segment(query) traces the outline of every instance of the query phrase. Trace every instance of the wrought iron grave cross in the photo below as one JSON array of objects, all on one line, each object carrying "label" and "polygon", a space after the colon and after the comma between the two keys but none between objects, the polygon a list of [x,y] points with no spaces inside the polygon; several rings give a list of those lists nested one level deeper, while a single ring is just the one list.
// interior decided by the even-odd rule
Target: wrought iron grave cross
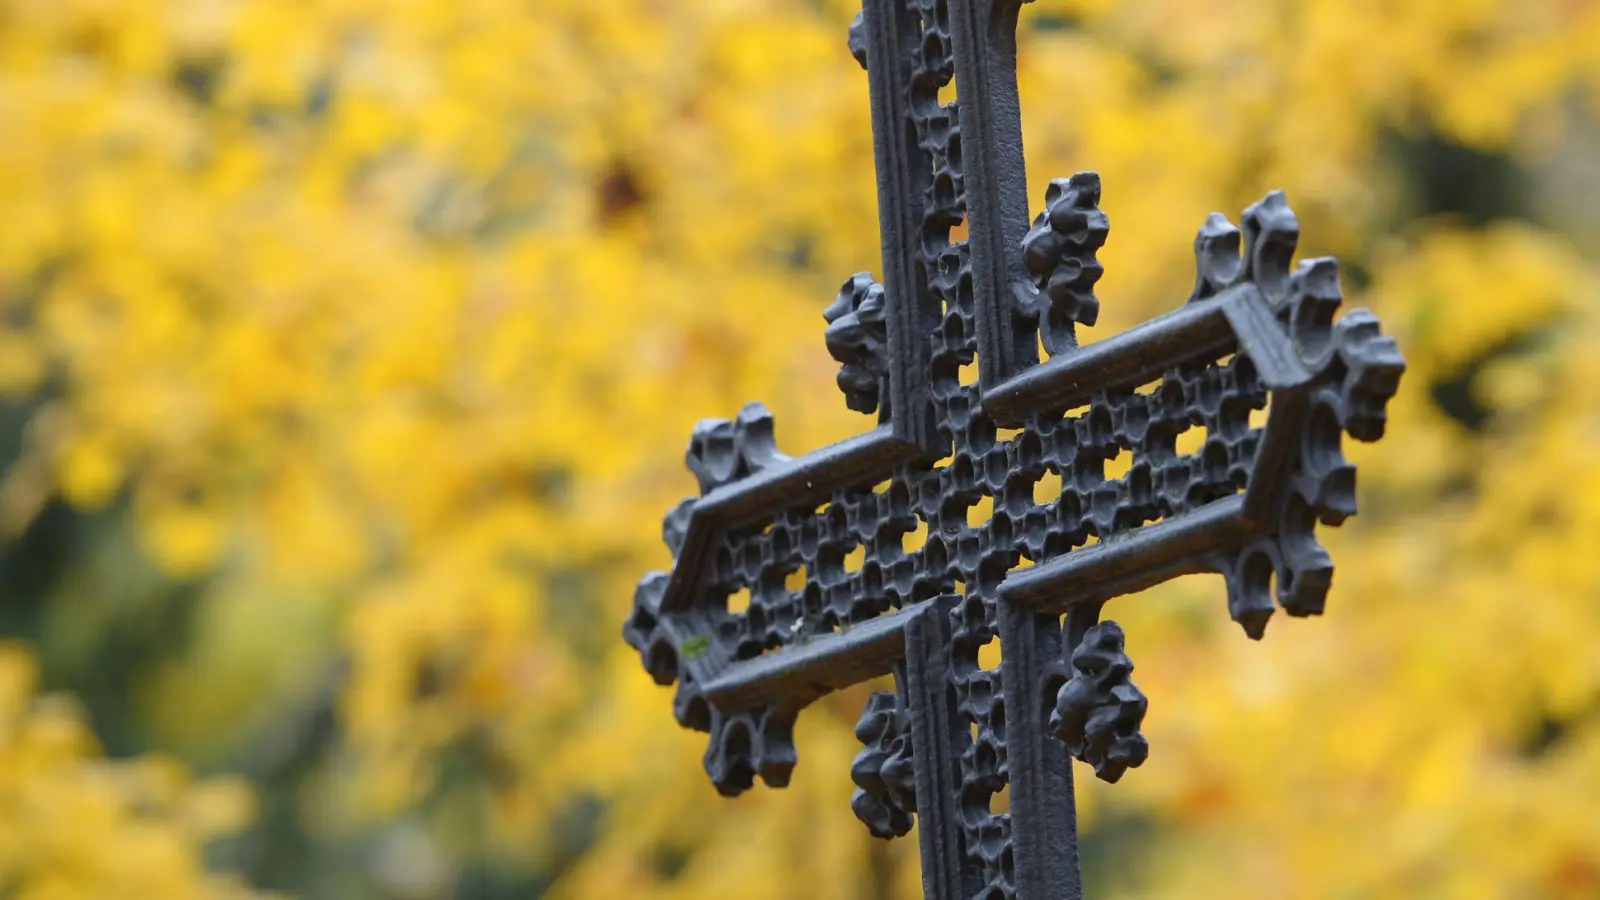
[{"label": "wrought iron grave cross", "polygon": [[[829,691],[891,673],[897,690],[872,695],[856,729],[865,746],[852,768],[855,811],[877,837],[904,836],[917,816],[926,897],[1073,900],[1082,897],[1070,755],[1110,782],[1147,758],[1140,727],[1147,701],[1132,682],[1120,627],[1099,617],[1104,602],[1189,573],[1218,572],[1226,579],[1229,612],[1251,638],[1260,638],[1276,602],[1294,617],[1321,613],[1333,565],[1314,535],[1317,524],[1336,525],[1355,512],[1355,472],[1341,454],[1342,435],[1376,441],[1405,363],[1366,310],[1333,319],[1341,298],[1336,261],[1314,258],[1291,269],[1299,224],[1279,192],[1246,209],[1241,230],[1213,213],[1195,239],[1197,279],[1187,304],[1125,332],[1080,348],[1074,330],[1097,319],[1098,250],[1109,233],[1094,172],[1052,182],[1029,229],[1015,66],[1019,0],[865,0],[848,44],[868,73],[878,176],[883,282],[855,274],[826,311],[826,339],[849,407],[879,417],[875,429],[793,459],[776,451],[772,417],[761,404],[695,427],[687,457],[702,494],[675,507],[663,527],[676,564],[642,579],[625,633],[658,683],[678,683],[674,707],[679,723],[711,735],[704,765],[717,789],[732,796],[761,780],[783,787],[797,761],[791,729],[800,710]],[[998,636],[1003,652],[998,671],[979,666],[979,649]],[[1179,434],[1204,428],[1198,452],[1179,453]],[[1010,812],[991,813],[990,797],[1010,784]],[[1059,494],[1036,503],[1036,486],[1058,479]],[[1106,463],[1129,454],[1126,474],[1108,478]],[[969,509],[992,503],[988,521],[969,525]],[[958,100],[941,105],[938,92],[954,78]],[[978,382],[964,385],[960,369],[977,359]],[[729,597],[747,589],[748,608],[730,612]],[[951,229],[966,220],[970,239],[952,242]],[[926,529],[925,543],[907,548],[906,537]]]}]

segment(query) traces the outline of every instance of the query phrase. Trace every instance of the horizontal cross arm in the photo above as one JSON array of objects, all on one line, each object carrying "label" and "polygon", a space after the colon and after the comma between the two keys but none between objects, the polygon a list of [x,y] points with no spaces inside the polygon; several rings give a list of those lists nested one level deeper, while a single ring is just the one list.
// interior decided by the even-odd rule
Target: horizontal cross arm
[{"label": "horizontal cross arm", "polygon": [[788,509],[826,500],[833,492],[856,485],[876,482],[890,476],[896,467],[923,455],[920,447],[897,438],[889,425],[827,446],[717,488],[694,503],[670,581],[660,606],[663,611],[688,609],[701,579],[706,555],[715,536],[725,530],[750,524]]},{"label": "horizontal cross arm", "polygon": [[696,504],[695,518],[703,517],[715,527],[731,528],[750,523],[787,508],[825,500],[836,490],[887,478],[897,466],[917,457],[922,452],[915,446],[897,438],[889,428],[881,426],[873,430],[821,448],[717,489]]},{"label": "horizontal cross arm", "polygon": [[1020,425],[1033,411],[1070,409],[1088,401],[1100,389],[1138,385],[1156,377],[1181,362],[1214,353],[1235,340],[1256,365],[1262,384],[1272,390],[1308,383],[1314,373],[1301,364],[1294,347],[1260,291],[1252,282],[1233,286],[1212,299],[1184,306],[1118,334],[1030,368],[984,394],[982,409],[1002,426],[1011,427]]},{"label": "horizontal cross arm", "polygon": [[[1030,368],[983,394],[983,411],[1005,428],[1020,425],[1033,411],[1070,409],[1088,401],[1097,391],[1110,387],[1139,384],[1157,376],[1179,362],[1213,351],[1235,339],[1223,305],[1224,296],[1213,302],[1187,305],[1123,332]],[[1240,285],[1229,292],[1254,292],[1250,285]]]},{"label": "horizontal cross arm", "polygon": [[1128,536],[1110,539],[1065,555],[1056,560],[1013,573],[1000,584],[999,593],[1004,602],[1035,608],[1044,613],[1061,613],[1074,604],[1100,602],[1115,596],[1140,591],[1180,575],[1210,570],[1206,558],[1213,552],[1247,539],[1258,526],[1246,515],[1243,497],[1232,496],[1206,505],[1190,513],[1139,529]]},{"label": "horizontal cross arm", "polygon": [[905,655],[904,625],[934,601],[926,601],[892,614],[882,616],[838,633],[815,637],[775,653],[733,663],[703,687],[703,696],[724,713],[736,713],[778,700],[795,703],[797,698],[815,699],[829,692],[892,672],[893,665]]}]

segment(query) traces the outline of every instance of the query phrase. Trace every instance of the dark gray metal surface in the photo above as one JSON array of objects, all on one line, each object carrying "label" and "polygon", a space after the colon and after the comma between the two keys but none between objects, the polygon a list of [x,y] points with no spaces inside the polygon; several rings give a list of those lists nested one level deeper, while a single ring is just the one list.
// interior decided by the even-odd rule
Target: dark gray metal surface
[{"label": "dark gray metal surface", "polygon": [[[1110,234],[1094,172],[1052,182],[1029,229],[1015,72],[1017,0],[865,0],[848,45],[868,71],[877,155],[884,283],[863,272],[849,278],[825,313],[827,350],[842,366],[838,383],[851,409],[877,415],[878,425],[858,437],[791,459],[777,452],[771,415],[759,404],[695,427],[687,457],[702,492],[671,511],[663,529],[676,564],[641,580],[625,636],[659,684],[677,684],[674,711],[683,726],[710,733],[705,769],[723,794],[786,784],[796,760],[791,727],[802,708],[830,691],[892,673],[897,691],[873,695],[856,730],[865,747],[853,768],[855,812],[878,837],[906,835],[916,815],[928,898],[1081,898],[1071,757],[1114,782],[1150,752],[1139,728],[1147,701],[1134,685],[1120,627],[1099,617],[1105,601],[1190,573],[1222,574],[1233,619],[1258,639],[1277,605],[1293,616],[1321,614],[1333,568],[1314,531],[1355,513],[1355,470],[1341,454],[1342,436],[1376,441],[1405,363],[1364,309],[1333,320],[1341,298],[1336,260],[1293,261],[1299,223],[1279,192],[1245,210],[1242,231],[1214,213],[1196,236],[1196,288],[1179,309],[1080,350],[1074,328],[1096,321],[1097,252]],[[979,667],[979,648],[998,637],[1004,652],[998,671]],[[1179,454],[1176,439],[1194,428],[1206,435],[1197,452]],[[1010,812],[991,813],[991,796],[1011,785]],[[1036,502],[1037,484],[1058,477],[1060,492]],[[1108,479],[1106,463],[1127,454],[1127,474]],[[937,94],[954,79],[961,100],[940,105]],[[969,510],[989,498],[993,513],[969,525]],[[749,607],[730,612],[728,598],[747,588]],[[977,360],[979,378],[963,384],[961,369]],[[907,549],[906,537],[926,526],[926,542]],[[966,220],[970,239],[952,242],[951,230]],[[845,564],[854,549],[865,548],[858,569]]]}]

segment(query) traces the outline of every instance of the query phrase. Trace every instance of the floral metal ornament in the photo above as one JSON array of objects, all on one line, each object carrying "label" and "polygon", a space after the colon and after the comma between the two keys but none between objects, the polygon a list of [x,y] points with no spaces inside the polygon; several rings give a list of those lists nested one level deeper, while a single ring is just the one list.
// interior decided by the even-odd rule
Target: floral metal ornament
[{"label": "floral metal ornament", "polygon": [[880,421],[889,420],[889,406],[884,402],[888,372],[887,326],[881,285],[877,284],[869,273],[858,273],[849,279],[823,315],[828,327],[824,335],[830,355],[842,364],[837,383],[845,395],[848,409],[871,414],[881,408]]},{"label": "floral metal ornament", "polygon": [[855,730],[855,736],[866,746],[857,756],[851,768],[852,779],[858,786],[851,799],[851,807],[875,837],[903,837],[912,827],[912,817],[916,810],[914,777],[909,722],[896,693],[878,692],[870,697]]},{"label": "floral metal ornament", "polygon": [[1118,623],[1107,621],[1091,627],[1072,654],[1073,677],[1057,693],[1056,706],[1049,723],[1051,729],[1063,742],[1072,756],[1093,767],[1098,777],[1114,784],[1128,768],[1140,766],[1148,756],[1148,743],[1138,729],[1147,710],[1147,699],[1131,681],[1133,663],[1124,651],[1124,635]]},{"label": "floral metal ornament", "polygon": [[[1405,361],[1368,311],[1344,314],[1336,260],[1294,261],[1300,226],[1282,193],[1269,193],[1234,224],[1214,213],[1195,237],[1196,286],[1171,312],[1081,348],[1075,331],[1098,318],[1099,249],[1112,236],[1097,174],[1052,181],[1030,228],[1015,77],[1015,31],[1021,0],[866,0],[847,43],[868,74],[878,177],[882,273],[852,275],[823,316],[847,405],[878,420],[858,436],[790,459],[777,451],[771,414],[758,404],[695,428],[687,457],[700,489],[668,514],[663,531],[675,565],[641,580],[623,633],[657,683],[677,686],[673,709],[681,725],[709,734],[705,768],[721,793],[786,784],[797,761],[792,726],[804,707],[833,690],[892,674],[896,690],[872,695],[858,725],[852,808],[875,836],[900,837],[916,825],[928,898],[1081,899],[1072,758],[1115,782],[1150,753],[1140,728],[1148,703],[1133,683],[1121,627],[1100,617],[1106,602],[1187,574],[1222,574],[1230,616],[1255,640],[1278,608],[1295,617],[1322,613],[1334,568],[1316,533],[1356,512],[1355,468],[1342,455],[1342,438],[1380,439]],[[998,639],[1000,668],[979,665],[980,649]],[[1198,450],[1178,452],[1179,435],[1204,430]],[[992,795],[1010,786],[1010,812],[992,812]],[[987,501],[993,514],[973,525],[970,509]],[[941,104],[938,93],[954,80],[959,99]],[[744,590],[749,605],[731,610],[728,598]],[[1109,461],[1128,460],[1119,477],[1107,476]],[[976,384],[960,377],[976,361]]]}]

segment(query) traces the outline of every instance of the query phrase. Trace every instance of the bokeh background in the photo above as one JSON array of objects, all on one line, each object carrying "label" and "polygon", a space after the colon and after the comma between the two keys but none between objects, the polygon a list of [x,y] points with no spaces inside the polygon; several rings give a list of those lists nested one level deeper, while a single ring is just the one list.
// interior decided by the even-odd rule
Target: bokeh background
[{"label": "bokeh background", "polygon": [[[0,21],[0,898],[242,898],[264,893],[344,900],[551,898],[908,898],[918,896],[915,841],[872,842],[848,809],[851,732],[866,689],[833,696],[802,717],[794,786],[723,801],[702,774],[703,736],[684,732],[619,635],[637,576],[668,563],[659,517],[694,486],[681,457],[692,422],[765,399],[791,454],[858,432],[823,346],[821,312],[847,274],[880,268],[865,77],[844,47],[850,0],[2,0]],[[1148,695],[1153,760],[1113,789],[1080,777],[1088,887],[1099,898],[1591,898],[1600,891],[1600,2],[1582,0],[1042,0],[1024,11],[1020,70],[1034,208],[1048,178],[1098,169],[1112,226],[1096,339],[1182,302],[1192,278],[1191,238],[1204,217],[1285,188],[1303,223],[1302,255],[1341,255],[1348,301],[1378,311],[1411,364],[1382,444],[1359,447],[1361,515],[1327,541],[1340,565],[1326,618],[1275,622],[1257,646],[1228,621],[1220,579],[1197,578],[1116,604]]]}]

